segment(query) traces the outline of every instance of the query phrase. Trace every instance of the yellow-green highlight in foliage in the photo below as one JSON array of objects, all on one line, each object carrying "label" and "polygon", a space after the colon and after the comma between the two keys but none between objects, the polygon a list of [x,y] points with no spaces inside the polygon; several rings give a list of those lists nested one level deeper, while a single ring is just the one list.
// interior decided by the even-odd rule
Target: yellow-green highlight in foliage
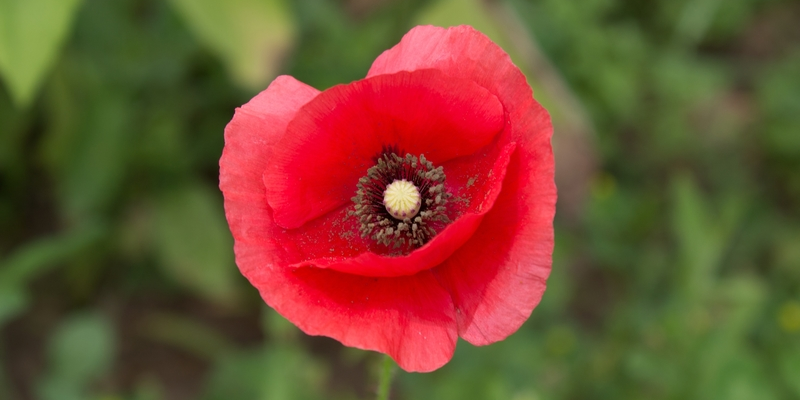
[{"label": "yellow-green highlight in foliage", "polygon": [[51,66],[55,61],[60,49],[68,34],[81,0],[0,0],[0,75],[17,106],[25,107],[30,104]]},{"label": "yellow-green highlight in foliage", "polygon": [[780,307],[778,314],[778,322],[783,331],[793,333],[800,332],[800,302],[796,301],[788,301]]},{"label": "yellow-green highlight in foliage", "polygon": [[237,84],[249,89],[263,89],[277,74],[282,61],[294,40],[295,33],[294,24],[286,2],[279,0],[170,0],[173,6],[183,19],[188,27],[202,43],[222,59]]}]

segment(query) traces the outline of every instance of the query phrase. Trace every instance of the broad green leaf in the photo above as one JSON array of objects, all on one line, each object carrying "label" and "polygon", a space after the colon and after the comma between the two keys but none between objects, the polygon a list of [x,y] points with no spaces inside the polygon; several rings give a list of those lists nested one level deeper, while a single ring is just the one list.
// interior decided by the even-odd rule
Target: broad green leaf
[{"label": "broad green leaf", "polygon": [[171,0],[173,6],[196,36],[225,63],[234,79],[239,84],[250,89],[263,89],[276,74],[283,57],[288,50],[294,38],[294,26],[287,6],[283,0],[230,0],[226,1],[208,0]]},{"label": "broad green leaf", "polygon": [[118,192],[123,186],[123,180],[131,148],[130,144],[135,131],[135,125],[132,120],[132,112],[129,100],[118,94],[102,90],[97,92],[98,98],[93,100],[88,106],[77,133],[76,141],[64,160],[63,170],[53,172],[60,179],[59,188],[63,197],[62,204],[65,213],[71,220],[80,220],[106,210]]},{"label": "broad green leaf", "polygon": [[238,272],[233,262],[232,239],[223,215],[223,208],[218,195],[213,194],[206,187],[195,184],[174,190],[161,196],[156,204],[155,233],[156,247],[162,266],[172,278],[189,288],[213,300],[225,302],[233,300],[235,293],[235,285]]},{"label": "broad green leaf", "polygon": [[67,34],[81,0],[0,0],[0,73],[9,87],[12,96],[18,105],[25,106],[31,102],[47,71],[56,58],[57,53]]},{"label": "broad green leaf", "polygon": [[105,317],[99,314],[81,314],[70,317],[59,326],[53,333],[49,347],[50,372],[54,376],[58,376],[74,382],[86,382],[91,379],[101,376],[112,363],[115,348],[113,328],[110,321]]},{"label": "broad green leaf", "polygon": [[111,322],[101,314],[89,313],[74,315],[65,320],[52,334],[48,347],[48,370],[45,376],[38,382],[37,390],[41,399],[45,400],[76,400],[88,398],[86,393],[93,380],[97,379],[107,372],[113,361],[116,346]]}]

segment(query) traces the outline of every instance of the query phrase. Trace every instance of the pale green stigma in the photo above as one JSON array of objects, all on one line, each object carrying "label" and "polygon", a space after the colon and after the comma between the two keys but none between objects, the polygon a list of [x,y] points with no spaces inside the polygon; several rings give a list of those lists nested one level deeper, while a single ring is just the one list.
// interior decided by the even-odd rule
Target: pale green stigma
[{"label": "pale green stigma", "polygon": [[418,188],[411,182],[404,179],[396,179],[386,187],[384,192],[383,203],[388,213],[398,220],[402,220],[416,216],[419,211],[421,206],[420,195]]}]

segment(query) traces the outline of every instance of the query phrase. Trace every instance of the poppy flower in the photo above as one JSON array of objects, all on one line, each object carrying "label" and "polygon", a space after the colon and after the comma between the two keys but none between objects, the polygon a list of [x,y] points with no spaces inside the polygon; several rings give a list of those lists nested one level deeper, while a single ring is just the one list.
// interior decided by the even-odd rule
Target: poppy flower
[{"label": "poppy flower", "polygon": [[433,371],[451,360],[459,336],[474,345],[486,345],[506,338],[522,325],[542,297],[551,268],[556,195],[549,114],[535,101],[523,75],[501,48],[469,25],[446,29],[420,25],[405,35],[399,44],[377,57],[365,79],[319,91],[288,76],[279,76],[265,90],[238,109],[225,130],[225,145],[220,162],[220,187],[224,195],[226,216],[234,238],[235,260],[242,274],[258,289],[265,302],[307,334],[329,336],[348,346],[387,353],[406,371]]}]

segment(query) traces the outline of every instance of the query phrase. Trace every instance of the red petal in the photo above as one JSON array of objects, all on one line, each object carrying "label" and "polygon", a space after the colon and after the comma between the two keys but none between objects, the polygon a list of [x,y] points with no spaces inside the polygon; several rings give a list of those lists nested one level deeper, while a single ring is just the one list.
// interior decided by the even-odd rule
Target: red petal
[{"label": "red petal", "polygon": [[[432,26],[419,26],[414,28],[405,35],[399,44],[381,54],[373,63],[366,77],[424,69],[437,69],[449,76],[457,77],[475,82],[498,96],[506,108],[515,105],[500,97],[515,94],[520,97],[525,92],[530,93],[530,89],[520,71],[511,61],[509,56],[498,46],[482,33],[469,26],[463,25],[446,29]],[[525,85],[520,86],[516,84],[520,77]]]},{"label": "red petal", "polygon": [[461,156],[471,154],[490,142],[503,126],[503,108],[494,96],[473,82],[446,76],[435,70],[420,70],[377,76],[345,85],[336,86],[322,93],[303,107],[289,126],[285,135],[278,145],[264,176],[268,202],[274,211],[277,224],[286,228],[295,228],[348,202],[355,193],[357,181],[374,163],[374,159],[385,146],[393,145],[410,154],[422,154],[436,164]]},{"label": "red petal", "polygon": [[[337,255],[354,256],[366,250],[366,244],[357,236],[343,230],[340,224],[347,214],[345,210],[339,210],[309,223],[304,229],[288,231],[274,224],[271,210],[266,202],[263,174],[273,149],[284,134],[287,126],[301,107],[321,92],[288,76],[280,76],[265,90],[239,109],[225,131],[225,146],[220,163],[220,186],[225,198],[226,215],[233,235],[237,242],[259,244],[274,243],[274,251],[280,252],[281,257],[289,260],[285,265],[312,258]],[[335,248],[336,253],[331,253],[330,248]],[[330,232],[342,233],[335,235]]]},{"label": "red petal", "polygon": [[271,149],[283,135],[287,125],[299,108],[317,95],[319,91],[288,76],[279,76],[263,91],[246,104],[236,110],[234,117],[225,129],[225,145],[220,162],[220,186],[225,198],[225,211],[233,236],[236,240],[259,241],[272,235],[269,229],[272,218],[269,212],[267,203],[264,198],[263,172],[266,167]]},{"label": "red petal", "polygon": [[552,182],[552,157],[539,159],[534,164],[520,148],[513,156],[503,183],[503,188],[494,206],[473,236],[441,265],[432,270],[442,284],[451,294],[456,307],[460,336],[474,345],[484,345],[504,339],[519,328],[540,301],[545,289],[545,283],[551,269],[553,241],[552,221],[555,208],[555,188]]},{"label": "red petal", "polygon": [[482,345],[501,340],[518,329],[541,299],[552,264],[553,233],[552,222],[555,211],[556,191],[554,181],[554,164],[550,142],[552,130],[547,112],[535,101],[523,74],[515,67],[506,53],[481,33],[468,26],[462,26],[446,29],[429,26],[413,28],[397,46],[383,53],[373,64],[368,76],[421,69],[436,68],[447,74],[476,82],[497,96],[507,111],[507,125],[497,140],[501,142],[516,142],[518,147],[508,168],[501,194],[472,238],[439,267],[432,270],[451,294],[456,305],[460,336],[473,344]]},{"label": "red petal", "polygon": [[[469,202],[466,213],[448,226],[427,244],[407,255],[401,256],[386,256],[367,251],[353,257],[326,257],[298,263],[292,267],[304,266],[322,268],[358,275],[374,277],[391,277],[412,275],[440,264],[469,239],[478,227],[484,216],[492,207],[499,193],[511,155],[517,144],[511,143],[503,148],[491,169],[478,172],[473,176],[480,177],[481,184],[475,185],[482,195],[465,197]],[[453,168],[463,177],[468,168]],[[481,160],[494,159],[481,153]]]},{"label": "red petal", "polygon": [[[266,302],[284,316],[309,334],[330,336],[349,346],[389,353],[404,370],[425,372],[439,368],[452,357],[457,337],[454,309],[450,295],[440,287],[429,271],[412,276],[389,279],[368,278],[319,269],[293,269],[285,266],[298,261],[298,247],[304,247],[302,233],[287,232],[274,224],[264,191],[262,176],[271,148],[284,133],[287,125],[300,107],[319,92],[289,77],[283,76],[278,78],[264,91],[238,110],[225,132],[225,147],[220,163],[220,186],[225,198],[225,210],[235,241],[236,262],[242,272],[261,293]],[[287,240],[284,235],[298,235],[295,240]]]},{"label": "red petal", "polygon": [[[429,270],[413,276],[393,278],[369,278],[339,273],[334,271],[309,268],[289,269],[273,266],[259,269],[257,273],[248,277],[267,303],[309,335],[321,335],[334,338],[347,346],[378,351],[389,355],[405,370],[411,372],[427,372],[439,368],[452,358],[458,337],[453,304],[449,294],[440,286]],[[264,251],[255,247],[237,248],[237,259],[244,263],[264,264]]]}]

